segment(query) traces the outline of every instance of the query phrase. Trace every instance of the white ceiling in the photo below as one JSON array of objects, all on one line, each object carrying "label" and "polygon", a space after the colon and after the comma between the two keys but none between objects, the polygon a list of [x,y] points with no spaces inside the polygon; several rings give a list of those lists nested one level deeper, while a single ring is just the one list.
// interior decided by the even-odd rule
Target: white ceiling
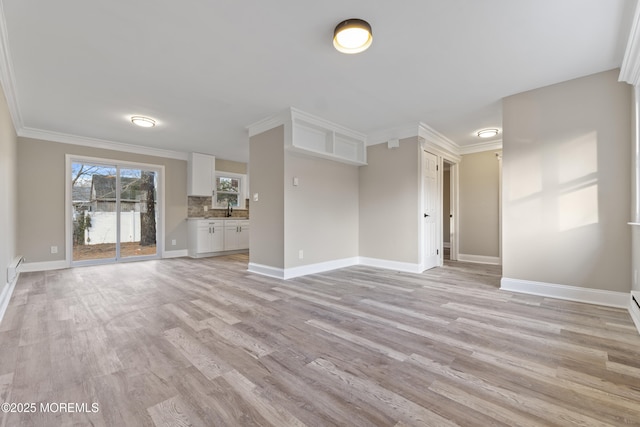
[{"label": "white ceiling", "polygon": [[[0,0],[4,14],[6,58],[3,85],[18,119],[18,131],[36,129],[162,149],[211,153],[229,160],[248,161],[247,126],[292,106],[367,134],[409,123],[424,122],[462,147],[481,142],[474,134],[481,127],[501,127],[501,97],[621,66],[636,0],[410,0],[396,1],[344,0],[307,1],[295,0],[246,0],[242,1],[190,0],[114,0],[98,2],[83,0]],[[331,40],[334,25],[347,18],[363,18],[373,26],[373,47],[359,55],[342,55],[333,48]],[[154,129],[136,128],[127,120],[130,115],[149,115],[160,122]]]}]

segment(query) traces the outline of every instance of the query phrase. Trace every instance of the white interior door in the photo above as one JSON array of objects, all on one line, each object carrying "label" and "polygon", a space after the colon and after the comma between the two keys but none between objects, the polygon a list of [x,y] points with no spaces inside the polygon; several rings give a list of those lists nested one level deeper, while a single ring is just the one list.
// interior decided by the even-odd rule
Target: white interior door
[{"label": "white interior door", "polygon": [[424,266],[425,270],[439,265],[438,224],[439,201],[438,188],[438,160],[436,156],[423,150],[423,195],[423,203],[424,211],[423,215],[424,249]]}]

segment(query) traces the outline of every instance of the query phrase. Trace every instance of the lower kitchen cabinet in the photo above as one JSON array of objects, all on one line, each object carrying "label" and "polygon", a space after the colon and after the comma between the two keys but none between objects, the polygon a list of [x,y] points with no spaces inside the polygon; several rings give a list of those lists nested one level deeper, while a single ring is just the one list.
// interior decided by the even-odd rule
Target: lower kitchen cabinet
[{"label": "lower kitchen cabinet", "polygon": [[244,250],[249,248],[249,226],[250,222],[248,220],[202,219],[190,219],[188,222],[188,248],[189,256],[194,258],[214,255],[225,251],[240,250]]},{"label": "lower kitchen cabinet", "polygon": [[236,221],[232,220],[225,221],[225,226],[224,249],[227,250],[232,250],[249,249],[249,229],[250,222],[247,220],[240,220]]}]

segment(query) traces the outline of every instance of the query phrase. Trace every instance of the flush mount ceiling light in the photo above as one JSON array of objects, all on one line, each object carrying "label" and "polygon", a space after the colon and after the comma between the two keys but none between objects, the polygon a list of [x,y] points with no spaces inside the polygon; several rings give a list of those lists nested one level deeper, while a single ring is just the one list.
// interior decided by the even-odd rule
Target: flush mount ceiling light
[{"label": "flush mount ceiling light", "polygon": [[499,133],[498,129],[485,129],[478,131],[477,135],[481,138],[490,138],[495,136]]},{"label": "flush mount ceiling light", "polygon": [[363,20],[354,18],[343,21],[336,26],[334,32],[333,43],[335,48],[342,53],[353,54],[362,52],[369,48],[372,42],[372,32],[370,24]]},{"label": "flush mount ceiling light", "polygon": [[131,122],[136,125],[141,127],[145,127],[148,128],[153,127],[156,125],[156,121],[150,118],[142,116],[132,116],[131,118]]}]

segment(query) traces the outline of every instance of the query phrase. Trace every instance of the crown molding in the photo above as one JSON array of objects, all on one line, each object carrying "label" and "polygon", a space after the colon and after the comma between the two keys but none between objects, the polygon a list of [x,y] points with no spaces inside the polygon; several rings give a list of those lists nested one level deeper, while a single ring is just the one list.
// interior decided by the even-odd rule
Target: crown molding
[{"label": "crown molding", "polygon": [[431,147],[435,147],[457,158],[463,155],[487,151],[502,149],[502,139],[462,146],[453,141],[423,122],[414,123],[374,132],[367,135],[367,145],[375,145],[387,142],[393,139],[404,139],[417,136],[430,143]]},{"label": "crown molding", "polygon": [[16,87],[13,70],[13,66],[9,49],[7,28],[6,23],[3,6],[0,0],[0,84],[4,92],[14,127],[17,131],[22,128],[23,124],[15,89]]},{"label": "crown molding", "polygon": [[412,137],[418,136],[418,124],[414,123],[411,123],[388,129],[381,130],[367,134],[367,146],[371,145],[375,145],[387,142],[392,139],[398,139],[400,140]]},{"label": "crown molding", "polygon": [[418,128],[419,133],[418,136],[431,143],[457,156],[461,155],[460,154],[460,146],[456,143],[437,131],[426,124],[420,121]]},{"label": "crown molding", "polygon": [[466,146],[459,147],[459,153],[462,155],[477,153],[487,151],[497,150],[501,150],[503,146],[502,140],[489,141],[478,143]]},{"label": "crown molding", "polygon": [[636,6],[630,32],[619,75],[619,81],[623,81],[636,86],[640,84],[640,2]]},{"label": "crown molding", "polygon": [[246,128],[248,131],[250,137],[257,135],[277,127],[285,124],[291,121],[291,108],[288,108],[276,114],[260,120],[249,125]]},{"label": "crown molding", "polygon": [[294,107],[290,107],[278,113],[247,126],[249,137],[254,136],[279,126],[291,123],[295,121],[302,121],[328,129],[333,129],[342,134],[358,139],[366,141],[367,135],[317,116],[311,114]]},{"label": "crown molding", "polygon": [[147,155],[151,156],[183,160],[188,160],[188,153],[157,148],[147,147],[100,139],[80,136],[32,128],[23,127],[17,130],[18,137],[30,138],[54,142],[98,148],[123,152]]},{"label": "crown molding", "polygon": [[366,146],[367,135],[323,118],[303,111],[294,107],[290,107],[288,110],[290,115],[290,119],[293,123],[299,121],[318,126],[322,128],[329,129],[340,134],[364,141]]}]

